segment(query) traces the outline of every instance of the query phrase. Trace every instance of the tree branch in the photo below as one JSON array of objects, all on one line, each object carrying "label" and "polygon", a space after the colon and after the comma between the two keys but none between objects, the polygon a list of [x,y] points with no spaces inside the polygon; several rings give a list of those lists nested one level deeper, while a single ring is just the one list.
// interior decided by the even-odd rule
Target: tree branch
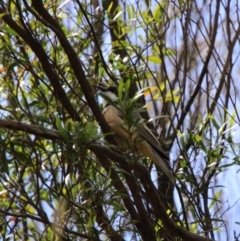
[{"label": "tree branch", "polygon": [[49,62],[49,58],[44,50],[42,46],[32,35],[29,31],[30,30],[25,29],[20,26],[11,18],[10,14],[6,14],[5,13],[6,13],[1,7],[0,10],[0,14],[4,14],[2,18],[6,24],[8,24],[10,28],[14,30],[24,41],[25,43],[29,45],[32,50],[36,55],[41,63],[42,67],[50,82],[54,90],[54,93],[58,98],[61,102],[64,107],[68,112],[72,119],[76,121],[80,121],[80,117],[75,109],[72,105],[67,96],[59,81],[59,79],[57,75],[53,70],[52,66]]},{"label": "tree branch", "polygon": [[[165,212],[166,208],[161,201],[157,192],[156,188],[152,182],[148,172],[144,167],[138,164],[138,170],[140,174],[140,177],[145,189],[150,202],[154,209],[156,217],[159,217],[162,221],[165,227],[175,235],[175,236],[183,238],[183,240],[192,241],[190,240],[199,241],[210,241],[211,239],[206,238],[196,234],[192,233],[187,230],[183,228],[178,226],[172,219],[168,217],[167,213]],[[118,174],[112,169],[110,167],[109,162],[105,159],[108,158],[112,159],[118,163],[126,163],[126,160],[120,155],[108,149],[98,145],[92,145],[88,148],[93,151],[99,159],[103,165],[107,172],[109,172],[113,181],[114,186],[122,195],[123,200],[125,205],[129,212],[133,220],[141,220],[135,209],[126,189],[123,184],[119,178]],[[14,130],[21,131],[36,135],[43,138],[53,139],[57,139],[62,140],[61,134],[57,131],[39,127],[34,125],[21,123],[15,121],[7,120],[0,120],[0,127],[9,129]],[[144,233],[144,226],[142,226],[141,222],[137,222],[136,225],[138,227],[139,231]]]}]

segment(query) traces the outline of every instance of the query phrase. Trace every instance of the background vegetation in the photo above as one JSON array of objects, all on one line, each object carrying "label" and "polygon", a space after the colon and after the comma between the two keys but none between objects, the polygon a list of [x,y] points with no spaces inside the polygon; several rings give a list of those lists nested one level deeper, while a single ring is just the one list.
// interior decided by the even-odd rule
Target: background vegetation
[{"label": "background vegetation", "polygon": [[[2,0],[0,4],[0,93],[0,206],[1,240],[189,240],[240,240],[239,217],[239,180],[238,176],[239,164],[239,39],[240,33],[239,4],[238,0],[197,1],[154,1],[94,0],[84,1]],[[101,83],[107,86],[120,83],[119,93],[130,93],[126,104],[131,112],[134,95],[141,89],[143,94],[138,100],[141,106],[146,105],[146,111],[142,114],[158,137],[165,151],[169,153],[171,165],[177,179],[175,188],[167,180],[146,158],[134,159],[132,155],[115,148],[116,142],[101,114],[101,100],[98,96],[98,87]]]}]

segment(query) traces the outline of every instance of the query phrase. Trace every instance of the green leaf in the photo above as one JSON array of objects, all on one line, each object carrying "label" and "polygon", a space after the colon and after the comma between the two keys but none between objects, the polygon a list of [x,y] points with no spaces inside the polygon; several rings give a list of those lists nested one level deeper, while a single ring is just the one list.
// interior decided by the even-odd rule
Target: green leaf
[{"label": "green leaf", "polygon": [[213,198],[211,199],[213,199],[209,205],[209,210],[213,207],[216,202],[219,202],[219,199],[222,193],[222,190],[221,190],[217,192],[216,192]]},{"label": "green leaf", "polygon": [[9,27],[5,26],[4,29],[8,34],[16,36],[19,36],[17,32],[16,32],[12,29]]},{"label": "green leaf", "polygon": [[122,101],[123,99],[123,92],[124,84],[123,80],[120,80],[119,82],[118,89],[118,93],[119,101]]},{"label": "green leaf", "polygon": [[114,16],[113,21],[115,21],[122,13],[122,11],[119,12]]},{"label": "green leaf", "polygon": [[125,99],[125,100],[129,98],[129,93],[131,82],[129,78],[125,83],[125,89],[124,87],[125,93],[125,97],[124,95]]},{"label": "green leaf", "polygon": [[236,123],[235,119],[236,121],[236,111],[233,111],[233,114],[231,115],[230,116],[229,126],[230,128],[234,126]]},{"label": "green leaf", "polygon": [[197,143],[201,143],[202,142],[202,138],[197,134],[195,135],[195,139]]},{"label": "green leaf", "polygon": [[211,122],[212,122],[214,127],[218,130],[220,129],[220,127],[217,122],[213,116],[209,116],[210,120],[211,118]]},{"label": "green leaf", "polygon": [[153,56],[148,56],[148,61],[151,62],[155,63],[156,64],[161,64],[162,62],[160,57],[156,56],[151,55]]},{"label": "green leaf", "polygon": [[64,130],[63,124],[62,123],[58,116],[55,116],[56,125],[59,131]]},{"label": "green leaf", "polygon": [[66,124],[65,127],[66,125],[66,130],[70,133],[72,130],[73,132],[73,127],[72,122],[73,124],[72,120],[67,120]]},{"label": "green leaf", "polygon": [[219,128],[218,133],[219,131],[219,135],[222,135],[225,128],[228,122],[227,120],[226,122],[222,124],[223,125]]},{"label": "green leaf", "polygon": [[[113,1],[111,1],[107,9],[107,13],[109,14],[110,13],[113,6]],[[106,5],[107,1],[105,0],[103,2],[103,6],[105,2]]]}]

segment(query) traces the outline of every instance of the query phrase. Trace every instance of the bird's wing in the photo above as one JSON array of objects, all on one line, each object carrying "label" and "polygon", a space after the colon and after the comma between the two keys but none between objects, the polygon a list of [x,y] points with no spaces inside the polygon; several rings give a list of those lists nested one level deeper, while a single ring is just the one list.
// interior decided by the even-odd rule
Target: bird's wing
[{"label": "bird's wing", "polygon": [[[136,132],[137,132],[139,136],[140,136],[152,146],[158,153],[161,157],[168,160],[169,158],[167,154],[163,151],[158,140],[157,139],[151,131],[146,125],[143,125],[138,128],[138,126]],[[141,118],[142,119],[141,115],[138,113],[133,113],[134,117],[134,118],[139,119]]]},{"label": "bird's wing", "polygon": [[168,177],[171,181],[173,184],[174,182],[174,177],[170,170],[171,170],[169,162],[169,158],[165,152],[162,149],[158,141],[151,131],[145,126],[140,128],[137,131],[138,135],[150,145],[155,156],[155,158],[151,161],[155,161],[155,165],[156,163]]},{"label": "bird's wing", "polygon": [[160,145],[160,144],[156,138],[153,134],[149,129],[148,127],[144,126],[140,128],[137,131],[138,135],[140,136],[152,146],[158,153],[163,159],[167,159],[167,160],[169,159],[168,155],[164,152]]},{"label": "bird's wing", "polygon": [[[141,139],[145,141],[152,149],[149,154],[151,155],[145,155],[152,159],[162,170],[169,178],[174,184],[174,178],[171,172],[170,171],[170,166],[168,162],[169,158],[168,157],[162,149],[157,139],[153,134],[147,127],[147,126],[140,121],[138,126],[138,123],[134,128],[130,128],[134,138],[137,136],[141,137]],[[121,114],[114,106],[110,105],[106,107],[105,107],[103,111],[103,114],[105,118],[110,126],[113,132],[114,132],[121,137],[121,138],[117,139],[118,144],[124,148],[128,148],[129,144],[125,142],[127,141],[129,137],[128,129],[123,120]],[[142,118],[140,114],[136,112],[133,112],[133,117],[136,121],[137,124],[139,120],[143,119]],[[155,153],[153,158],[151,153]],[[123,136],[127,139],[122,139]]]}]

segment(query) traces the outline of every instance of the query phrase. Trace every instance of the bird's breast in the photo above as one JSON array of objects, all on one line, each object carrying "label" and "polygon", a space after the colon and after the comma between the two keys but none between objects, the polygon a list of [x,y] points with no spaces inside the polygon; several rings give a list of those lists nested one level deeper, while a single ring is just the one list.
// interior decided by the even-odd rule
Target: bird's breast
[{"label": "bird's breast", "polygon": [[138,134],[134,133],[134,128],[130,128],[131,129],[130,131],[128,126],[128,125],[125,124],[123,118],[122,120],[121,114],[115,107],[110,105],[111,106],[107,106],[103,111],[103,115],[106,121],[109,125],[112,131],[116,134],[117,134],[117,139],[116,139],[119,145],[126,149],[131,149],[130,146],[132,146]]},{"label": "bird's breast", "polygon": [[112,125],[119,124],[117,125],[121,125],[125,122],[121,119],[120,115],[121,116],[119,111],[113,106],[110,105],[110,106],[105,107],[103,111],[103,115],[106,121],[110,126],[112,129]]}]

